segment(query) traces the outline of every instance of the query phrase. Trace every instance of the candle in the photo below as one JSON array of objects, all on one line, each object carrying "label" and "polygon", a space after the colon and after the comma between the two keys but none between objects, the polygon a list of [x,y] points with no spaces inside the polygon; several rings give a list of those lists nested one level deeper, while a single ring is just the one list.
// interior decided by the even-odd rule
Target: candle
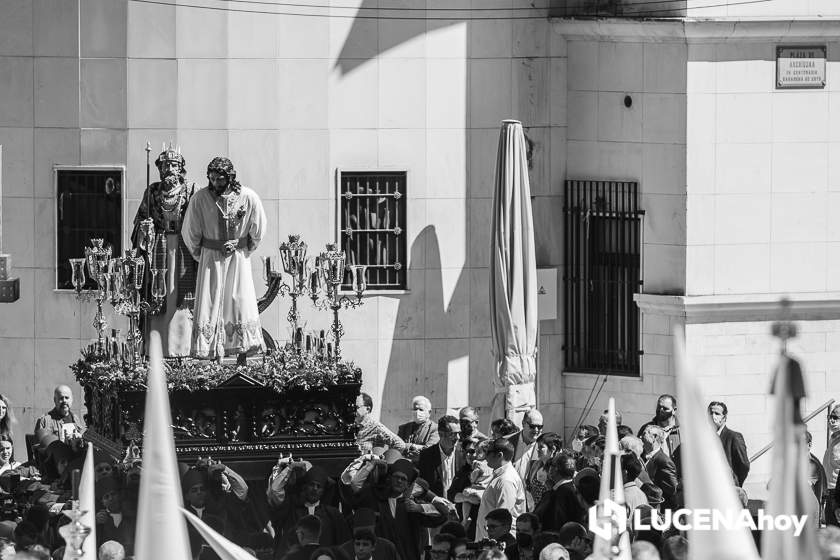
[{"label": "candle", "polygon": [[78,469],[72,469],[72,500],[78,500],[78,491],[80,479],[81,471]]}]

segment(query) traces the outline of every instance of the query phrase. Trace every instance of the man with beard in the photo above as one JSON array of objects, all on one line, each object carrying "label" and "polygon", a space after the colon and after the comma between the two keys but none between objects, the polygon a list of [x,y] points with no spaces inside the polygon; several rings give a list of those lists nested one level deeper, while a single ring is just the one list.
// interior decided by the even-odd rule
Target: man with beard
[{"label": "man with beard", "polygon": [[190,303],[184,298],[195,290],[195,264],[180,234],[182,221],[195,188],[194,184],[186,182],[185,160],[179,150],[174,150],[170,147],[162,152],[155,161],[161,180],[147,186],[135,219],[131,239],[132,245],[147,261],[143,290],[146,301],[152,301],[153,269],[166,269],[165,288],[165,298],[156,313],[148,315],[144,331],[156,330],[161,333],[164,356],[189,356],[192,325]]},{"label": "man with beard", "polygon": [[54,390],[54,408],[36,420],[34,432],[40,440],[48,433],[56,436],[62,441],[78,439],[84,430],[84,426],[80,419],[71,410],[73,402],[72,390],[67,385],[59,385]]},{"label": "man with beard", "polygon": [[185,244],[198,264],[193,323],[191,355],[200,358],[221,360],[225,355],[238,355],[242,364],[246,356],[265,349],[249,255],[259,246],[267,226],[267,218],[259,197],[252,189],[243,186],[237,181],[234,166],[227,157],[215,157],[207,167],[208,186],[198,191],[193,197],[185,214],[181,231]]},{"label": "man with beard", "polygon": [[641,427],[638,432],[638,437],[642,438],[642,435],[647,427],[651,425],[655,425],[661,428],[665,435],[662,445],[662,450],[669,458],[673,459],[675,450],[680,446],[679,423],[676,416],[677,402],[674,396],[667,394],[663,394],[658,398],[655,416],[652,420]]}]

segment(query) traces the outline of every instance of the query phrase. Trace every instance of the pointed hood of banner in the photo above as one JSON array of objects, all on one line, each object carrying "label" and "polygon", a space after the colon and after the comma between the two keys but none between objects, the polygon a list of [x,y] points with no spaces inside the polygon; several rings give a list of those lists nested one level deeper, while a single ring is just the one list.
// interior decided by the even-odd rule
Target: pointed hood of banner
[{"label": "pointed hood of banner", "polygon": [[[95,514],[97,510],[95,496],[95,490],[94,453],[92,444],[88,442],[85,460],[81,473],[78,490],[79,510],[85,513],[79,519],[80,523],[91,530],[82,545],[83,555],[80,560],[97,560],[97,546]],[[66,540],[69,536],[69,524],[59,528],[60,535]],[[66,545],[63,559],[72,560],[72,548]]]},{"label": "pointed hood of banner", "polygon": [[812,518],[819,515],[819,506],[808,484],[808,449],[806,441],[806,427],[800,411],[801,400],[806,396],[802,371],[798,361],[783,353],[774,375],[772,390],[775,407],[771,478],[769,486],[769,494],[765,507],[765,514],[773,515],[809,516],[800,535],[796,536],[793,529],[762,532],[762,547],[764,560],[784,560],[790,558],[805,560],[818,560],[821,556],[816,539],[815,526],[819,521]]},{"label": "pointed hood of banner", "polygon": [[[682,412],[680,416],[681,458],[686,509],[717,511],[726,516],[738,517],[744,510],[738,500],[730,468],[725,458],[722,445],[708,417],[708,413],[703,405],[704,399],[689,368],[685,352],[683,332],[674,331],[674,356],[676,367],[677,392]],[[745,528],[731,529],[723,527],[716,531],[689,531],[689,560],[760,560],[750,531]]]},{"label": "pointed hood of banner", "polygon": [[617,430],[614,398],[610,397],[608,404],[608,419],[599,495],[597,514],[590,513],[590,524],[594,521],[593,517],[597,519],[600,526],[604,527],[608,525],[614,516],[625,518],[623,532],[620,519],[618,521],[618,534],[609,540],[605,538],[596,531],[593,547],[592,559],[603,559],[631,560],[630,538],[626,528],[630,520],[626,519],[625,500]]},{"label": "pointed hood of banner", "polygon": [[181,507],[181,512],[222,560],[255,560],[253,556],[240,547],[219,534],[194,514]]},{"label": "pointed hood of banner", "polygon": [[182,497],[174,445],[174,440],[166,379],[164,371],[160,335],[154,330],[150,335],[149,353],[150,357],[144,418],[143,458],[138,509],[135,555],[137,560],[157,560],[163,558],[171,560],[188,560],[192,558],[185,521],[181,513]]}]

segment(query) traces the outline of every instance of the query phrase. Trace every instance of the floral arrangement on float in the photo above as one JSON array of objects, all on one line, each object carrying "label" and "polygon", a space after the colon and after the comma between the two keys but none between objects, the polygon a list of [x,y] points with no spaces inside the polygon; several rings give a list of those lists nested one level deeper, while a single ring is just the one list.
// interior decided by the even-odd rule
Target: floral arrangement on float
[{"label": "floral arrangement on float", "polygon": [[[331,386],[361,383],[362,370],[349,361],[337,360],[333,357],[315,352],[307,352],[292,344],[287,344],[281,348],[267,352],[260,361],[250,361],[243,366],[235,363],[221,364],[215,361],[186,358],[169,358],[164,361],[169,391],[204,391],[214,389],[237,374],[247,376],[267,388],[281,394],[296,390],[311,391],[327,391]],[[86,349],[82,352],[82,358],[70,366],[80,384],[107,393],[114,393],[122,391],[142,391],[146,390],[147,362],[141,360],[135,364],[111,357],[107,357],[93,349]]]}]

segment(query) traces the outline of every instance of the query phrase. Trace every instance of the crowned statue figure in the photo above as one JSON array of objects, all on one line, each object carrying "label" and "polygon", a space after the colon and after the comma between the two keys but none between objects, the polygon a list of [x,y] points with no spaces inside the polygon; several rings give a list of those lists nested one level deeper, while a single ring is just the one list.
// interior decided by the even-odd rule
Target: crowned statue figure
[{"label": "crowned statue figure", "polygon": [[243,186],[237,181],[234,166],[227,157],[215,157],[207,167],[208,185],[195,193],[186,212],[181,231],[189,251],[198,263],[194,310],[191,353],[194,357],[220,360],[227,355],[238,355],[241,359],[247,355],[256,353],[265,349],[251,267],[250,256],[260,243],[267,226],[267,218],[259,197],[252,189]]},{"label": "crowned statue figure", "polygon": [[[146,335],[152,330],[160,331],[165,356],[188,356],[190,351],[192,322],[191,310],[192,294],[195,288],[196,265],[180,233],[182,221],[195,188],[194,183],[187,183],[185,160],[178,149],[173,149],[171,145],[163,150],[155,161],[161,180],[147,186],[135,218],[131,239],[132,247],[147,260],[143,290],[143,299],[147,301],[158,301],[160,305],[145,317],[143,328]],[[153,289],[159,291],[156,298],[151,296]],[[164,275],[164,279],[155,277],[156,273]]]}]

